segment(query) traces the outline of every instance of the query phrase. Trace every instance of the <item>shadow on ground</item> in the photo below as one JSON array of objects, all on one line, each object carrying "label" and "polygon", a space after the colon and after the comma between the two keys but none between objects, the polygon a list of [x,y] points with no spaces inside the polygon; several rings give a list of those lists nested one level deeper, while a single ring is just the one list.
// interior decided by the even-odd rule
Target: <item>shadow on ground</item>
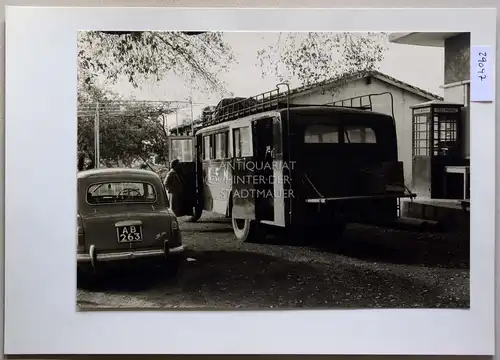
[{"label": "shadow on ground", "polygon": [[[269,231],[267,236],[256,240],[251,243],[284,246],[307,247],[322,251],[338,254],[366,261],[379,262],[394,264],[416,265],[460,269],[469,269],[470,251],[470,245],[469,236],[465,234],[453,234],[403,230],[356,224],[349,224],[340,241],[329,237],[329,233],[303,233],[290,236],[283,232]],[[225,228],[228,233],[232,231],[230,227],[212,229],[203,229],[199,232],[224,232]]]},{"label": "shadow on ground", "polygon": [[174,284],[176,280],[175,276],[167,275],[165,271],[160,264],[154,263],[142,262],[139,264],[133,263],[113,264],[103,269],[98,273],[92,273],[90,270],[85,273],[80,273],[77,278],[77,287],[81,289],[92,291],[109,291],[132,292],[139,292],[147,290],[155,286],[159,283],[170,283]]},{"label": "shadow on ground", "polygon": [[222,215],[211,216],[207,216],[205,213],[198,221],[194,222],[190,222],[189,219],[184,217],[179,219],[181,223],[192,224],[220,224],[227,225],[231,226],[231,219],[227,218]]},{"label": "shadow on ground", "polygon": [[418,265],[430,267],[438,267],[460,269],[469,269],[470,251],[469,240],[456,235],[435,233],[427,233],[392,230],[381,228],[358,227],[354,226],[348,229],[338,247],[337,252],[343,255],[367,261],[373,261],[397,264]]},{"label": "shadow on ground", "polygon": [[132,294],[149,288],[146,297],[147,301],[156,303],[162,307],[181,307],[186,303],[206,307],[231,309],[282,308],[330,308],[335,307],[362,308],[385,307],[393,308],[416,307],[469,307],[468,296],[440,299],[441,293],[437,288],[418,279],[410,277],[404,272],[395,273],[383,268],[375,270],[360,266],[346,266],[342,264],[311,263],[291,261],[278,257],[260,253],[245,251],[204,251],[192,253],[196,261],[185,263],[181,272],[175,280],[168,280],[154,273],[154,269],[142,270],[133,274],[122,272],[108,278],[106,282],[101,282],[101,291]]},{"label": "shadow on ground", "polygon": [[[379,227],[350,224],[339,241],[327,238],[327,234],[323,234],[325,238],[310,245],[319,250],[331,252],[365,261],[382,262],[393,264],[416,265],[431,267],[436,267],[460,269],[469,269],[470,251],[469,240],[454,234],[448,234],[424,232],[416,232],[383,228]],[[307,245],[302,242],[302,246]]]}]

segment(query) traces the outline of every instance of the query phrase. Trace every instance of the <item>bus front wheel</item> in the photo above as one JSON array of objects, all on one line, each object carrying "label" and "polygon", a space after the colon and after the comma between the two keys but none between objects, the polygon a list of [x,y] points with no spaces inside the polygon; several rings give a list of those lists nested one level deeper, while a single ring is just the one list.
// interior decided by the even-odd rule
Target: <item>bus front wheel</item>
[{"label": "bus front wheel", "polygon": [[247,219],[237,219],[232,216],[232,226],[235,236],[239,242],[244,242],[249,241],[257,238],[259,234],[259,224],[255,221]]}]

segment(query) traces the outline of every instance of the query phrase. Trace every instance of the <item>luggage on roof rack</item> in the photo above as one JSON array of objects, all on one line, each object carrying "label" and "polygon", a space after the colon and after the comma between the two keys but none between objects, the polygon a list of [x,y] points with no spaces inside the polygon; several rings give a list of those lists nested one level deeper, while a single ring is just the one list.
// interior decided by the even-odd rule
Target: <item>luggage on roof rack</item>
[{"label": "luggage on roof rack", "polygon": [[[327,106],[343,108],[350,108],[373,111],[373,97],[385,95],[389,95],[390,99],[390,108],[394,119],[393,98],[391,92],[368,94],[328,103],[312,105],[290,104],[290,91],[288,83],[281,83],[276,85],[276,89],[271,90],[248,98],[243,97],[223,98],[211,112],[205,112],[203,118],[203,127],[238,119],[247,116],[268,111],[283,109],[288,109],[299,106]],[[286,92],[279,91],[282,86],[286,87]]]},{"label": "luggage on roof rack", "polygon": [[[234,120],[253,114],[280,109],[287,108],[289,107],[289,85],[286,83],[281,83],[276,85],[276,89],[271,90],[248,98],[241,97],[225,98],[220,101],[213,111],[211,116],[207,116],[204,126],[212,125],[228,121]],[[286,86],[287,90],[286,92],[279,91],[282,86]]]}]

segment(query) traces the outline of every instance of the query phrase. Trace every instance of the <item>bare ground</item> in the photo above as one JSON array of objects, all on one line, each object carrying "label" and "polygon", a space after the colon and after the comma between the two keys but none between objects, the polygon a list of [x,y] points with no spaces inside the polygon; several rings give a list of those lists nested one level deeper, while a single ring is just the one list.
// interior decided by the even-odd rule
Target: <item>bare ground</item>
[{"label": "bare ground", "polygon": [[[188,248],[186,260],[177,278],[167,278],[156,268],[121,268],[106,275],[96,284],[78,284],[77,301],[79,309],[116,308],[211,309],[348,308],[469,308],[469,236],[452,234],[425,233],[372,227],[354,224],[347,227],[343,247],[334,251],[319,247],[291,245],[286,239],[271,236],[258,243],[239,243],[235,240],[228,220],[206,213],[198,223],[181,222],[184,241]],[[303,239],[304,243],[310,243],[310,239]]]}]

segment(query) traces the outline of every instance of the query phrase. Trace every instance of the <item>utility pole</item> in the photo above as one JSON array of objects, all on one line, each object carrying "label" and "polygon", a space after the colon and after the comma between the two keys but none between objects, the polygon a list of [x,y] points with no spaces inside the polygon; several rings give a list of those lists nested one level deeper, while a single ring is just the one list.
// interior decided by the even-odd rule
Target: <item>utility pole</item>
[{"label": "utility pole", "polygon": [[190,98],[190,103],[191,119],[191,136],[194,136],[194,123],[193,108],[193,104],[192,95]]},{"label": "utility pole", "polygon": [[97,102],[96,105],[96,111],[94,123],[94,157],[95,155],[94,164],[95,162],[94,167],[99,170],[100,156],[100,137],[99,106],[99,102]]},{"label": "utility pole", "polygon": [[178,109],[179,109],[177,105],[175,113],[176,124],[177,132],[177,136],[179,136],[179,126],[178,113]]},{"label": "utility pole", "polygon": [[162,126],[164,130],[166,136],[168,137],[168,129],[169,131],[168,126],[167,119],[165,115],[166,114],[161,114],[162,120]]}]

